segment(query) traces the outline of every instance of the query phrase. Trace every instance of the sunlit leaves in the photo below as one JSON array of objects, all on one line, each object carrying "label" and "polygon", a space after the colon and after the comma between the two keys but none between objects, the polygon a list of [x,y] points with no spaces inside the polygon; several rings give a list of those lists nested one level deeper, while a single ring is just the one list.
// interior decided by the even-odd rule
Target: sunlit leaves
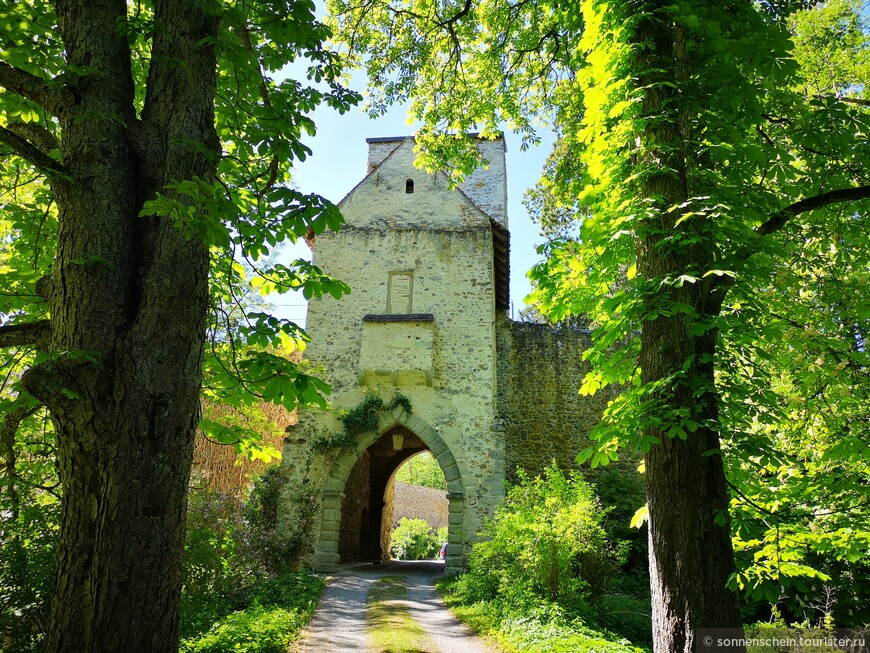
[{"label": "sunlit leaves", "polygon": [[518,485],[509,488],[505,502],[492,520],[485,525],[483,533],[488,538],[474,546],[469,564],[471,576],[488,592],[518,601],[545,599],[556,601],[562,596],[577,595],[600,591],[602,569],[615,570],[624,560],[626,552],[625,543],[609,542],[601,523],[608,510],[603,508],[589,485],[578,475],[566,475],[553,464],[540,476],[532,479],[521,473]]},{"label": "sunlit leaves", "polygon": [[[340,0],[328,4],[337,28],[337,39],[350,48],[349,56],[364,63],[370,82],[371,97],[368,109],[374,115],[382,113],[390,102],[411,101],[410,115],[423,123],[419,133],[425,156],[441,147],[441,153],[423,162],[434,165],[450,160],[467,173],[475,154],[461,142],[447,139],[436,145],[431,134],[447,132],[461,134],[472,130],[485,136],[500,131],[502,121],[523,135],[526,142],[536,141],[536,117],[529,105],[546,112],[553,84],[569,74],[575,44],[583,24],[579,12],[550,2],[510,3],[494,0],[472,3],[432,0],[357,4]],[[359,57],[365,51],[375,56]]]},{"label": "sunlit leaves", "polygon": [[870,45],[868,41],[867,6],[866,0],[829,0],[823,3],[819,3],[807,11],[797,12],[788,19],[795,37],[795,55],[802,64],[802,75],[805,92],[809,95],[836,97],[847,95],[861,95],[865,97],[868,91],[867,84],[870,80]]},{"label": "sunlit leaves", "polygon": [[6,160],[2,165],[4,178],[7,183],[0,191],[0,323],[14,316],[41,315],[43,299],[34,293],[35,282],[49,271],[52,263],[57,219],[55,206],[49,195],[49,188],[34,170],[21,162]]},{"label": "sunlit leaves", "polygon": [[0,8],[0,34],[4,34],[0,47],[0,60],[35,75],[48,79],[59,73],[62,66],[62,60],[56,56],[62,49],[56,29],[57,18],[51,3],[38,0],[32,0],[23,2],[5,3]]},{"label": "sunlit leaves", "polygon": [[280,452],[272,446],[263,442],[262,434],[258,431],[238,425],[228,425],[209,419],[204,418],[200,420],[199,427],[204,436],[220,444],[233,446],[238,454],[247,456],[250,460],[258,460],[268,463],[276,458],[280,458]]},{"label": "sunlit leaves", "polygon": [[350,287],[345,283],[327,276],[316,266],[299,258],[288,267],[281,264],[276,264],[256,270],[256,274],[251,281],[252,285],[264,294],[277,293],[285,293],[292,290],[301,290],[305,299],[318,298],[327,294],[337,299],[350,292]]},{"label": "sunlit leaves", "polygon": [[856,216],[828,212],[793,223],[795,250],[790,265],[776,268],[771,283],[736,306],[745,328],[730,320],[719,380],[725,396],[723,418],[729,438],[727,462],[735,493],[731,508],[736,530],[735,546],[744,565],[734,582],[756,598],[771,587],[807,586],[831,572],[833,561],[858,561],[867,557],[870,508],[865,489],[870,470],[870,450],[862,438],[870,421],[870,360],[863,342],[870,325],[861,299],[868,280],[861,236],[854,232],[832,242],[826,222],[840,223],[836,231],[848,234]]},{"label": "sunlit leaves", "polygon": [[[339,56],[325,47],[332,30],[315,19],[315,4],[310,1],[245,3],[226,0],[212,4],[221,19],[218,33],[200,44],[214,47],[218,60],[214,129],[220,142],[217,179],[176,179],[140,201],[139,220],[168,220],[187,238],[205,241],[211,253],[209,342],[206,365],[206,395],[239,406],[262,398],[291,408],[308,403],[323,405],[327,386],[301,371],[299,361],[281,360],[304,349],[308,336],[292,321],[271,316],[259,293],[299,292],[306,298],[344,295],[351,289],[305,260],[279,264],[276,257],[283,244],[340,227],[344,221],[336,206],[324,199],[290,186],[291,166],[311,154],[302,139],[315,133],[314,112],[323,103],[344,112],[360,99],[342,84],[343,67]],[[0,257],[0,324],[43,317],[44,298],[36,292],[37,281],[50,274],[56,247],[57,210],[49,184],[21,159],[0,151]],[[85,67],[70,68],[58,35],[52,6],[34,0],[0,8],[0,60],[47,81],[47,89],[74,89],[98,72]],[[146,102],[160,102],[148,95],[152,46],[157,28],[152,2],[146,1],[127,4],[126,15],[118,18],[113,35],[128,45],[134,91],[132,116],[141,117]],[[63,137],[58,122],[36,103],[7,88],[0,92],[0,126],[26,125],[49,156],[58,158]],[[249,434],[226,423],[211,428],[216,439],[245,441]],[[12,351],[3,371],[15,379],[29,359],[26,351]],[[215,156],[209,144],[193,141],[180,144],[206,156]],[[138,124],[125,119],[131,145],[141,137]],[[96,259],[79,259],[76,265],[99,265]]]},{"label": "sunlit leaves", "polygon": [[254,348],[235,348],[229,345],[213,345],[207,353],[204,362],[205,385],[204,390],[206,397],[217,402],[238,406],[255,404],[263,400],[293,410],[300,405],[326,406],[325,396],[331,392],[327,384],[306,372],[305,364],[288,356],[288,352],[274,353]]},{"label": "sunlit leaves", "polygon": [[648,511],[648,507],[644,505],[636,511],[632,518],[630,522],[630,527],[640,529],[648,520],[649,515]]}]

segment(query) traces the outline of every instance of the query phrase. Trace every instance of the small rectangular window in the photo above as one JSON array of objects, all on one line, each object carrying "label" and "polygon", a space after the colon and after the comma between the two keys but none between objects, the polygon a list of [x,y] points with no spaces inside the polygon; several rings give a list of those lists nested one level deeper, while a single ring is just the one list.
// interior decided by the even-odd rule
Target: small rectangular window
[{"label": "small rectangular window", "polygon": [[388,279],[387,314],[406,314],[412,312],[413,278],[413,274],[409,272],[390,272]]}]

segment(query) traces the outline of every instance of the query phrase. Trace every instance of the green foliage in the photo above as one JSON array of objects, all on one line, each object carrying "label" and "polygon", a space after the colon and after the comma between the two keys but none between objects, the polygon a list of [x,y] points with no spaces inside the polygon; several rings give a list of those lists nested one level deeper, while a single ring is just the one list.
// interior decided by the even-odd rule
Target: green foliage
[{"label": "green foliage", "polygon": [[296,634],[305,622],[303,614],[277,607],[264,607],[256,605],[245,610],[232,613],[216,624],[207,632],[197,638],[184,641],[180,650],[184,653],[224,653],[228,651],[238,651],[248,653],[285,653]]},{"label": "green foliage", "polygon": [[[410,101],[410,113],[423,124],[417,133],[425,164],[439,167],[446,157],[459,164],[448,169],[455,177],[471,170],[480,160],[472,140],[461,136],[467,131],[479,131],[483,137],[498,133],[505,122],[524,136],[524,145],[535,141],[536,110],[546,111],[545,105],[566,71],[564,65],[571,58],[576,38],[583,26],[582,15],[574,7],[545,2],[523,3],[489,2],[479,7],[457,3],[412,7],[410,0],[401,3],[375,2],[363,7],[343,0],[328,3],[339,39],[352,45],[348,56],[365,66],[371,93],[367,108],[373,116],[383,112],[389,103]],[[450,133],[448,139],[432,139],[433,132]]]},{"label": "green foliage", "polygon": [[[35,412],[36,400],[18,389],[19,376],[35,359],[36,353],[31,345],[0,350],[0,454],[4,471],[0,485],[0,649],[9,653],[40,651],[49,613],[54,581],[55,557],[60,519],[60,507],[53,426],[45,411]],[[34,284],[51,269],[57,218],[56,207],[51,203],[49,190],[34,170],[21,160],[9,161],[8,157],[0,166],[0,325],[45,317],[45,303],[33,294]],[[29,416],[15,423],[8,421],[22,407]],[[30,118],[31,108],[18,105],[19,116]],[[0,113],[9,103],[8,95],[0,93]]]},{"label": "green foliage", "polygon": [[[266,469],[255,481],[243,509],[251,544],[263,568],[273,573],[285,570],[296,561],[305,535],[311,524],[317,510],[317,504],[306,488],[298,488],[295,493],[284,477],[280,465],[275,465]],[[292,535],[279,532],[278,517],[278,504],[282,496],[296,507],[298,512],[294,521],[298,530]]]},{"label": "green foliage", "polygon": [[0,441],[0,452],[5,458],[3,479],[0,485],[0,649],[8,653],[27,653],[41,651],[54,585],[55,560],[60,519],[60,498],[57,493],[58,481],[54,455],[54,435],[52,426],[44,410],[36,410],[36,402],[28,402],[19,397],[14,400],[0,399],[0,414],[5,422],[17,414],[26,416],[18,424],[15,433],[4,427]]},{"label": "green foliage", "polygon": [[223,404],[218,404],[208,401],[203,403],[199,426],[204,436],[213,441],[223,445],[232,446],[237,454],[252,460],[260,460],[267,463],[281,456],[281,452],[274,447],[264,443],[270,436],[274,437],[283,435],[283,429],[265,414],[262,404],[246,403],[230,408]]},{"label": "green foliage", "polygon": [[447,541],[447,528],[442,528],[434,531],[424,519],[415,519],[401,518],[396,528],[392,531],[390,549],[393,558],[403,560],[424,560],[437,558],[443,543]]},{"label": "green foliage", "polygon": [[[438,588],[445,602],[455,615],[477,632],[494,638],[504,650],[514,653],[534,653],[556,651],[563,653],[583,652],[588,653],[644,653],[648,650],[633,645],[625,638],[602,629],[589,628],[580,618],[570,616],[556,604],[525,605],[517,606],[505,601],[475,599],[470,591],[467,576],[459,577],[449,577],[438,582]],[[646,634],[644,640],[650,637]]]},{"label": "green foliage", "polygon": [[55,560],[60,514],[60,504],[57,498],[47,493],[36,497],[30,497],[16,518],[4,517],[0,530],[0,649],[7,653],[36,653],[42,650],[42,642],[49,614],[50,600],[53,591]]},{"label": "green foliage", "polygon": [[368,432],[376,431],[378,423],[378,413],[382,411],[389,411],[400,406],[407,412],[411,412],[410,399],[397,391],[388,403],[374,393],[368,393],[361,402],[340,418],[347,434],[354,436]]},{"label": "green foliage", "polygon": [[265,470],[255,480],[244,506],[244,513],[251,527],[251,533],[254,538],[259,541],[259,551],[262,557],[268,559],[274,559],[273,548],[274,532],[277,526],[279,500],[283,482],[283,477],[280,465],[273,465]]},{"label": "green foliage", "polygon": [[[832,623],[820,624],[816,628],[806,623],[795,623],[790,626],[780,619],[774,621],[747,625],[744,629],[746,641],[752,643],[747,645],[747,653],[802,653],[807,647],[800,642],[812,641],[816,644],[812,647],[819,653],[841,653],[850,647],[843,645],[838,645],[833,641],[840,635],[835,631]],[[860,631],[856,631],[855,637],[867,636]]]},{"label": "green foliage", "polygon": [[569,198],[559,188],[571,184],[574,179],[583,175],[583,166],[577,153],[565,138],[558,138],[557,132],[557,139],[547,159],[540,180],[536,186],[526,191],[523,200],[523,204],[529,213],[530,218],[540,226],[541,234],[550,239],[569,239],[576,237],[581,217],[588,214],[588,208],[581,205],[577,198]]},{"label": "green foliage", "polygon": [[186,536],[183,560],[183,581],[181,601],[181,635],[185,636],[205,630],[218,618],[245,604],[247,596],[260,577],[259,562],[249,544],[245,524],[239,512],[237,500],[212,491],[193,491],[189,498],[186,525]]},{"label": "green foliage", "polygon": [[407,413],[411,413],[411,403],[408,397],[397,391],[389,402],[385,402],[379,395],[369,391],[358,405],[339,416],[344,428],[341,432],[332,436],[325,436],[318,439],[313,443],[312,447],[315,451],[326,452],[333,449],[352,448],[357,444],[357,437],[362,434],[377,431],[380,411],[390,411],[401,406]]},{"label": "green foliage", "polygon": [[309,610],[314,608],[323,586],[323,580],[318,576],[306,571],[286,572],[265,579],[257,584],[251,594],[253,603],[266,606],[273,605]]},{"label": "green foliage", "polygon": [[[265,641],[272,642],[293,634],[310,616],[323,582],[308,572],[289,572],[293,553],[275,536],[275,517],[277,505],[278,466],[267,469],[258,479],[244,505],[240,505],[237,499],[211,491],[194,491],[190,496],[187,519],[187,532],[183,562],[184,583],[181,600],[181,634],[189,646],[222,646],[231,638],[241,643],[241,631],[249,627],[261,634]],[[271,608],[291,610],[291,617],[274,612]],[[285,616],[288,622],[278,630],[273,629]],[[219,650],[212,648],[193,648],[192,650]]]},{"label": "green foliage", "polygon": [[866,84],[870,77],[870,44],[868,38],[867,5],[866,0],[829,0],[814,5],[810,11],[795,12],[788,18],[795,46],[794,57],[801,65],[802,91],[809,96],[847,97],[857,92],[863,92],[866,98],[867,88],[856,88],[860,84]]},{"label": "green foliage", "polygon": [[[645,560],[633,559],[628,566],[622,564],[629,555],[640,557],[646,549],[631,549],[626,541],[615,541],[605,529],[638,537],[627,528],[628,505],[636,506],[637,488],[625,480],[624,474],[600,475],[610,495],[625,494],[624,505],[604,508],[587,482],[578,474],[567,475],[552,464],[543,476],[532,479],[522,476],[519,484],[508,489],[505,504],[482,532],[489,538],[472,546],[467,573],[444,584],[449,605],[476,629],[493,634],[511,650],[524,651],[549,650],[637,650],[627,640],[640,644],[651,643],[650,608]],[[609,518],[614,510],[625,522]]]},{"label": "green foliage", "polygon": [[363,433],[376,431],[378,423],[378,414],[385,406],[384,401],[377,395],[369,392],[358,405],[348,411],[340,418],[346,433],[350,436],[355,436]]},{"label": "green foliage", "polygon": [[[46,308],[42,299],[33,295],[34,286],[38,280],[50,272],[54,250],[57,221],[57,212],[49,191],[38,173],[22,160],[4,161],[0,181],[13,182],[0,186],[0,283],[0,315],[3,323],[44,317]],[[26,365],[28,361],[25,357],[18,365]],[[0,105],[9,96],[1,95]]]},{"label": "green foliage", "polygon": [[243,653],[285,653],[312,615],[324,583],[318,578],[306,572],[283,574],[259,583],[249,592],[250,606],[233,612],[218,620],[203,633],[183,639],[180,650],[184,653],[225,653],[229,651],[239,651]]},{"label": "green foliage", "polygon": [[594,603],[594,612],[590,619],[595,627],[624,638],[639,646],[653,647],[651,621],[652,611],[649,590],[649,580],[646,574],[629,574],[619,573],[613,580],[607,592]]},{"label": "green foliage", "polygon": [[605,651],[619,653],[643,653],[644,649],[632,645],[630,641],[615,636],[611,633],[586,627],[579,621],[567,621],[556,616],[542,615],[541,617],[528,619],[515,618],[502,625],[502,638],[511,646],[523,653],[536,653],[540,651],[546,651],[554,653],[599,653]]},{"label": "green foliage", "polygon": [[446,490],[446,480],[435,457],[429,451],[425,451],[408,459],[395,473],[395,480],[409,484]]},{"label": "green foliage", "polygon": [[500,598],[522,604],[534,604],[542,600],[577,604],[603,593],[611,577],[623,562],[626,547],[610,542],[601,525],[606,513],[590,487],[577,473],[567,476],[552,463],[542,476],[531,479],[521,473],[519,484],[508,489],[505,503],[482,531],[487,539],[473,547],[469,560],[468,581],[480,592],[477,598],[489,600]]}]

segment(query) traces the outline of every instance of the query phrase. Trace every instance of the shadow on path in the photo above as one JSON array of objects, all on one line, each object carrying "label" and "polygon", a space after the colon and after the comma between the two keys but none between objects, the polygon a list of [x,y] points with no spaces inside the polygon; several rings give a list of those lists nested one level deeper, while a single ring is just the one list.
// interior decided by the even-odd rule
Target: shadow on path
[{"label": "shadow on path", "polygon": [[451,614],[434,591],[434,580],[443,574],[443,563],[434,561],[393,561],[378,565],[365,563],[340,566],[338,571],[327,579],[327,586],[312,620],[305,630],[296,650],[300,653],[382,653],[372,650],[365,628],[365,611],[368,592],[377,579],[386,576],[405,576],[408,590],[407,606],[411,615],[421,626],[435,645],[439,653],[497,653]]}]

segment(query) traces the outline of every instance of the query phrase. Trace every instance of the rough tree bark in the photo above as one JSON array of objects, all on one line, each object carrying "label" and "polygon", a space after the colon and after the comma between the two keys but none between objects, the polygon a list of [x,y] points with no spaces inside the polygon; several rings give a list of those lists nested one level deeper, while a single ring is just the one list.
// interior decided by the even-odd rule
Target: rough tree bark
[{"label": "rough tree bark", "polygon": [[198,414],[207,296],[208,250],[198,239],[185,239],[168,218],[140,217],[143,203],[168,183],[198,177],[208,181],[214,178],[219,147],[214,127],[216,61],[209,37],[215,37],[219,21],[203,2],[161,0],[155,2],[154,37],[144,110],[137,118],[129,46],[122,29],[127,11],[125,0],[103,0],[82,5],[70,0],[58,0],[56,9],[69,67],[82,72],[44,105],[55,111],[62,129],[60,172],[53,173],[52,184],[59,208],[58,251],[51,279],[41,285],[51,316],[47,350],[62,353],[31,369],[22,380],[26,389],[48,407],[55,423],[63,501],[55,592],[45,648],[46,652],[175,651],[178,645],[178,616],[185,499]]},{"label": "rough tree bark", "polygon": [[717,338],[715,329],[696,336],[689,330],[691,320],[708,321],[720,313],[725,291],[703,273],[714,268],[715,245],[702,216],[683,218],[680,211],[667,211],[695,195],[688,169],[692,162],[690,120],[680,112],[681,84],[690,76],[683,34],[662,9],[665,3],[649,2],[639,12],[644,14],[636,33],[639,66],[638,87],[644,90],[644,127],[638,135],[643,167],[653,171],[643,175],[637,191],[654,209],[638,233],[638,275],[651,280],[675,279],[684,274],[695,274],[699,282],[666,286],[649,296],[647,310],[650,314],[670,300],[695,309],[695,316],[679,312],[643,323],[640,362],[644,384],[673,379],[657,393],[665,413],[687,418],[700,425],[684,439],[668,435],[669,426],[647,429],[647,434],[660,440],[645,456],[649,526],[653,642],[656,653],[690,653],[696,649],[695,632],[697,628],[740,628],[738,596],[725,585],[735,566],[727,514],[729,500],[718,434],[718,403],[713,364]]}]

